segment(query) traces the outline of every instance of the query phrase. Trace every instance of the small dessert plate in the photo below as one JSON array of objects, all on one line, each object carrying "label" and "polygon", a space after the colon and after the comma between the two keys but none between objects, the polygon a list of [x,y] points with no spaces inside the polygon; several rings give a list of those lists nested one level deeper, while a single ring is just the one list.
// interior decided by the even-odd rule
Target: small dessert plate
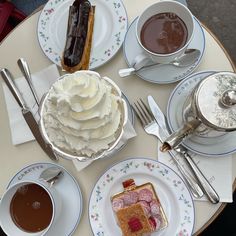
[{"label": "small dessert plate", "polygon": [[20,181],[25,180],[34,180],[38,179],[42,171],[50,167],[60,167],[63,171],[63,175],[53,186],[59,194],[61,198],[62,204],[61,213],[61,217],[57,219],[55,223],[49,228],[47,235],[65,236],[69,236],[73,234],[77,227],[81,219],[83,203],[81,191],[79,186],[76,180],[66,169],[61,166],[55,164],[49,163],[35,163],[24,168],[19,171],[10,181],[7,187],[8,189],[12,185]]},{"label": "small dessert plate", "polygon": [[[122,45],[127,30],[128,20],[126,10],[121,0],[106,1],[102,0],[90,0],[91,4],[96,6],[92,46],[89,69],[94,69],[101,66],[110,60],[118,51]],[[53,0],[49,0],[42,10],[38,21],[37,32],[39,43],[44,53],[51,61],[61,67],[61,58],[64,48],[66,40],[66,34],[69,11],[69,7],[73,4],[74,0],[63,0],[57,1]]]},{"label": "small dessert plate", "polygon": [[[185,78],[193,72],[197,67],[201,61],[203,55],[205,50],[205,36],[204,31],[199,22],[195,17],[194,26],[195,27],[193,39],[190,43],[188,48],[197,49],[199,50],[201,54],[197,61],[193,64],[189,66],[185,67],[177,67],[173,65],[161,64],[142,69],[134,73],[142,79],[153,83],[164,84],[172,83],[176,82]],[[123,47],[123,52],[127,65],[131,67],[134,59],[137,55],[143,52],[143,51],[138,42],[136,36],[136,27],[137,17],[131,24],[126,34]]]},{"label": "small dessert plate", "polygon": [[132,158],[120,162],[111,167],[99,178],[92,191],[89,203],[89,215],[90,225],[94,235],[113,236],[120,236],[122,233],[116,221],[112,208],[111,201],[111,197],[115,194],[123,191],[122,182],[130,178],[134,179],[135,183],[138,185],[148,182],[152,183],[163,207],[167,217],[168,223],[168,227],[158,232],[153,232],[152,235],[155,236],[160,235],[164,236],[177,235],[192,235],[194,224],[194,207],[193,200],[189,191],[181,178],[169,167],[155,160],[144,158]]},{"label": "small dessert plate", "polygon": [[[202,79],[211,74],[215,73],[215,71],[205,71],[196,73],[188,77],[179,83],[172,92],[169,99],[167,107],[167,119],[171,132],[176,131],[183,126],[184,122],[183,117],[183,109],[187,99],[195,87]],[[230,132],[228,133],[224,133],[216,135],[202,136],[195,134],[183,141],[183,145],[189,150],[200,155],[215,157],[216,156],[224,156],[236,152],[236,146],[235,142],[236,136],[236,132]]]}]

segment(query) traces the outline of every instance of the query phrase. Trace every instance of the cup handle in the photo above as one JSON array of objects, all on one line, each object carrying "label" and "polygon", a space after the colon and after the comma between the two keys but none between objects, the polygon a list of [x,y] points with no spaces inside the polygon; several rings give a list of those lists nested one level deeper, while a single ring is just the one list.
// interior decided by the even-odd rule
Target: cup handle
[{"label": "cup handle", "polygon": [[126,77],[134,73],[142,68],[151,64],[153,64],[153,63],[150,57],[147,55],[143,53],[141,53],[137,55],[136,56],[133,60],[131,67],[123,69],[120,69],[118,72],[121,78],[122,77]]},{"label": "cup handle", "polygon": [[153,62],[151,58],[147,55],[145,53],[141,53],[137,55],[136,56],[133,61],[132,66],[135,70],[136,71],[141,69],[141,68],[150,64],[153,64]]}]

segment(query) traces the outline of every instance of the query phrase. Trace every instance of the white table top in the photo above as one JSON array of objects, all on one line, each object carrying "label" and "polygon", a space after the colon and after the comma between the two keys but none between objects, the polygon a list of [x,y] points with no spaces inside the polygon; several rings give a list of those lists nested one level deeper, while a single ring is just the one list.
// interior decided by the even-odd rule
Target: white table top
[{"label": "white table top", "polygon": [[[88,220],[88,200],[92,189],[97,180],[100,176],[108,167],[114,163],[125,159],[128,157],[149,157],[155,159],[157,151],[156,148],[157,143],[154,137],[146,135],[138,122],[136,122],[135,126],[138,136],[130,141],[127,146],[112,158],[96,161],[80,172],[77,172],[75,168],[71,162],[66,160],[60,160],[59,164],[63,165],[77,180],[81,187],[84,200],[84,209],[81,221],[74,235],[92,235]],[[17,77],[21,75],[16,62],[18,58],[23,57],[29,62],[32,73],[40,70],[51,64],[42,51],[38,43],[36,32],[38,18],[40,13],[38,12],[30,17],[20,25],[4,40],[0,46],[0,68],[7,68]],[[1,149],[0,159],[1,163],[0,168],[0,196],[4,193],[7,183],[16,172],[23,167],[29,164],[37,162],[51,162],[35,141],[16,146],[12,146],[9,123],[2,88],[0,88],[0,128],[1,132],[0,141],[0,151]],[[113,79],[127,96],[131,103],[141,96],[144,98],[151,93],[160,105],[162,110],[165,111],[169,94],[177,84],[161,85],[153,84],[142,80],[135,76],[125,80],[120,79],[118,73],[118,69],[127,67],[121,51],[107,64],[96,70],[102,75],[106,75]],[[208,70],[234,71],[232,63],[223,49],[214,37],[207,31],[205,31],[206,37],[206,47],[205,54],[197,71]],[[224,204],[220,204],[214,205],[208,202],[195,202],[195,209],[196,216],[194,232],[198,234],[209,222],[213,220],[218,213],[223,208]],[[124,0],[130,23],[142,11],[144,7],[156,1],[154,0],[136,0],[134,5],[132,1]],[[233,161],[233,180],[236,176],[236,159],[234,156]],[[148,143],[148,148],[143,148],[143,143]]]}]

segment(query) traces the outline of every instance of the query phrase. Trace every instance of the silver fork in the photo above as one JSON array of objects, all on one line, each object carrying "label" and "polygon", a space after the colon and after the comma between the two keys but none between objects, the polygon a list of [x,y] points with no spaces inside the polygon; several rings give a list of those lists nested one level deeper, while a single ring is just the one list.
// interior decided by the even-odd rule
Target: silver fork
[{"label": "silver fork", "polygon": [[[142,100],[141,98],[140,101],[135,102],[133,108],[134,112],[135,111],[136,115],[145,131],[148,134],[153,135],[158,138],[162,143],[163,141],[160,135],[159,128],[159,127],[154,117],[149,109]],[[169,153],[172,157],[175,163],[187,185],[191,191],[192,195],[197,198],[201,198],[203,196],[203,192],[200,187],[196,181],[189,173],[185,168],[186,167],[182,166],[177,157],[178,154],[174,151],[169,151]]]}]

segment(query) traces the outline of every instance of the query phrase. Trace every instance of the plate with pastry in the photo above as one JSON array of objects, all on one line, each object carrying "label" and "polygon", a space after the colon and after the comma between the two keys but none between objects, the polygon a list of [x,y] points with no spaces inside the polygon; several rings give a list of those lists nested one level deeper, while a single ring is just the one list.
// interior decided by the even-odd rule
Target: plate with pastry
[{"label": "plate with pastry", "polygon": [[49,0],[43,9],[39,17],[37,29],[37,34],[40,46],[45,54],[51,61],[70,73],[82,69],[94,69],[103,65],[111,59],[118,51],[122,45],[127,30],[128,20],[126,10],[121,0],[108,1],[100,0]]},{"label": "plate with pastry", "polygon": [[182,179],[169,167],[162,163],[152,159],[144,158],[129,158],[112,166],[99,178],[92,191],[89,203],[89,215],[90,225],[94,235],[112,236],[125,236],[150,235],[155,236],[160,235],[164,236],[175,235],[192,235],[194,226],[194,206],[192,197]]}]

